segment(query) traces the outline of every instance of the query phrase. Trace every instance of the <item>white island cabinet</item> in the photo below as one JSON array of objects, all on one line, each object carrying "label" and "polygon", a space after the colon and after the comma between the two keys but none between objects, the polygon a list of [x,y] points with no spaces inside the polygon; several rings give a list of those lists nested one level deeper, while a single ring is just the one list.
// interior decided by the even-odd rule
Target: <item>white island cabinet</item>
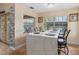
[{"label": "white island cabinet", "polygon": [[57,35],[53,36],[49,36],[44,34],[45,33],[40,34],[36,34],[30,33],[31,34],[27,34],[26,47],[28,56],[29,55],[57,55],[58,54],[57,49],[58,51],[57,42],[58,33],[54,33]]}]

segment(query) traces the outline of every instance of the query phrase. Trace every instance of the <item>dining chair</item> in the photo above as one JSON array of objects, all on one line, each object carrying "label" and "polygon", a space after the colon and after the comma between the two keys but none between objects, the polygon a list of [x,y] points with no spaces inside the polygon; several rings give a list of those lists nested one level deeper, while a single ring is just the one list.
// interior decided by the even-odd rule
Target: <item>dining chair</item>
[{"label": "dining chair", "polygon": [[[69,51],[67,44],[67,39],[69,34],[71,30],[67,30],[67,28],[64,32],[63,36],[59,37],[58,38],[58,53],[60,56],[62,51],[65,55],[68,55]],[[63,51],[63,49],[64,49],[64,50]]]}]

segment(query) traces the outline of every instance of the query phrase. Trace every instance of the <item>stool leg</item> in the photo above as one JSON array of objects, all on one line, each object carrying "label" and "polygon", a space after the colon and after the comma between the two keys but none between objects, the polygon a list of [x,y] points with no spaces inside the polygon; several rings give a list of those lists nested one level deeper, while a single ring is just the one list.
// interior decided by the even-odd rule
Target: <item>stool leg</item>
[{"label": "stool leg", "polygon": [[66,55],[68,55],[69,51],[68,47],[66,46],[64,49],[65,56]]},{"label": "stool leg", "polygon": [[66,54],[67,56],[69,52],[68,46],[66,46],[67,51]]},{"label": "stool leg", "polygon": [[58,55],[61,55],[61,48],[58,48]]}]

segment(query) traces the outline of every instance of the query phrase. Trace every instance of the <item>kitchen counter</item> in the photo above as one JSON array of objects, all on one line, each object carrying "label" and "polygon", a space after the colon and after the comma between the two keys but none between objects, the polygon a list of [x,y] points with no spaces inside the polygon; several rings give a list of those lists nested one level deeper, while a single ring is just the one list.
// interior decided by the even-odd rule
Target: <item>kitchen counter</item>
[{"label": "kitchen counter", "polygon": [[58,53],[57,49],[58,51],[57,42],[59,31],[55,32],[41,32],[40,34],[36,34],[32,33],[27,34],[27,38],[26,42],[27,52],[28,55],[57,55]]},{"label": "kitchen counter", "polygon": [[28,35],[40,36],[52,38],[58,38],[59,31],[55,32],[49,32],[45,31],[47,32],[41,32],[36,34],[32,33],[28,33]]}]

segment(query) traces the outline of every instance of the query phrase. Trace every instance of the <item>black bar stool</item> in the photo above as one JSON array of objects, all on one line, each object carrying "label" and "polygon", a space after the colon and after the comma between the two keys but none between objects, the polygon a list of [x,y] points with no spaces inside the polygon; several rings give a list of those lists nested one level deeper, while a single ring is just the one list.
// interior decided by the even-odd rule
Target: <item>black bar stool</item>
[{"label": "black bar stool", "polygon": [[[64,30],[64,33],[61,37],[59,33],[58,40],[58,53],[60,56],[62,51],[65,55],[68,55],[69,51],[67,44],[67,39],[70,32],[70,30],[66,30],[68,29]],[[63,49],[64,49],[64,50],[63,51]]]}]

